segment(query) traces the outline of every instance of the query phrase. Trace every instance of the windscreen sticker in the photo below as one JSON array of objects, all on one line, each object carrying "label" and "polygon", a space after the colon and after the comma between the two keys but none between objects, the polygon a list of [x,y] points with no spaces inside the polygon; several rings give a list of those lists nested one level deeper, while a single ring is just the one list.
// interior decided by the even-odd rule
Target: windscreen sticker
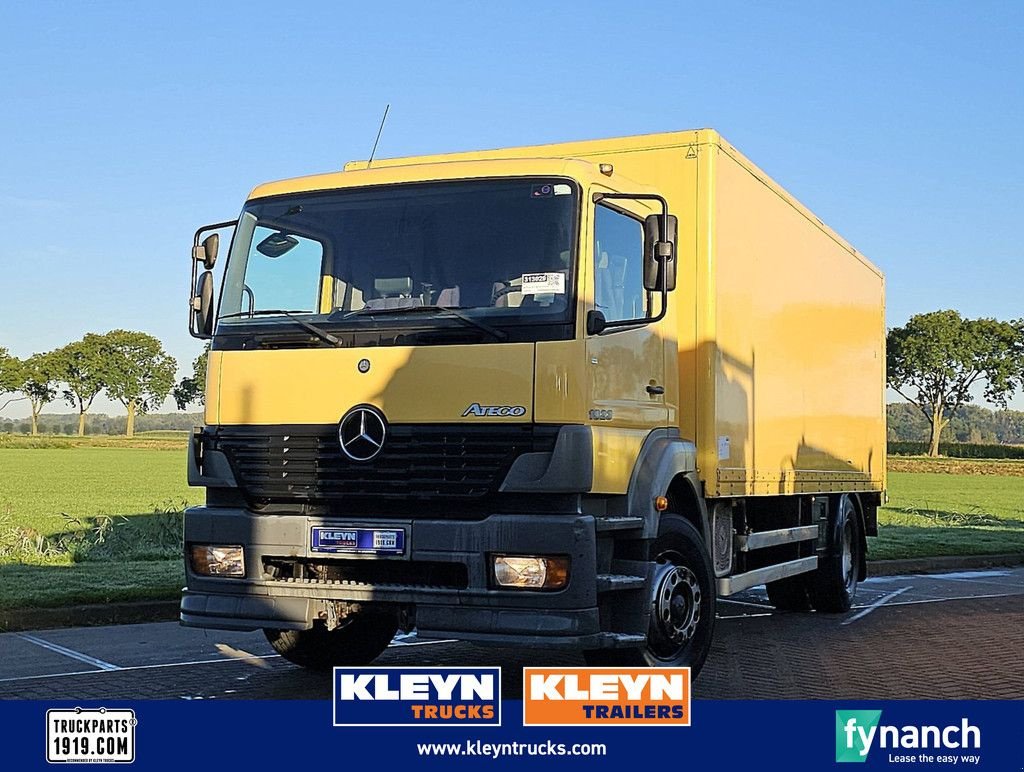
[{"label": "windscreen sticker", "polygon": [[540,273],[523,274],[521,278],[522,287],[521,291],[522,295],[555,294],[565,294],[565,274],[558,272]]}]

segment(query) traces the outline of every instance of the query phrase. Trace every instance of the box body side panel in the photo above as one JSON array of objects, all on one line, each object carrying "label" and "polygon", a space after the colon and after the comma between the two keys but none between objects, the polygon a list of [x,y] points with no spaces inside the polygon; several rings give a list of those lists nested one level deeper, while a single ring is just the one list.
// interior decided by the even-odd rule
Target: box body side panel
[{"label": "box body side panel", "polygon": [[718,467],[714,480],[705,479],[709,493],[723,496],[881,490],[885,482],[884,345],[884,282],[877,270],[806,211],[726,147],[716,148],[713,213],[714,321],[713,390]]}]

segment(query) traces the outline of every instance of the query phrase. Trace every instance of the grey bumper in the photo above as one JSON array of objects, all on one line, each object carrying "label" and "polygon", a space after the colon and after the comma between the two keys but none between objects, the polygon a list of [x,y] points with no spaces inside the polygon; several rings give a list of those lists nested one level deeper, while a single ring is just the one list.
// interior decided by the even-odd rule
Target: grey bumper
[{"label": "grey bumper", "polygon": [[[581,515],[495,515],[476,521],[426,519],[351,519],[253,514],[244,509],[196,507],[185,512],[185,543],[243,544],[247,577],[240,579],[198,577],[186,565],[187,585],[181,603],[181,623],[188,626],[238,630],[266,628],[306,629],[334,601],[355,601],[396,604],[414,610],[418,634],[424,637],[450,637],[487,643],[582,646],[601,645],[596,586],[596,537],[593,517]],[[406,529],[406,554],[400,558],[364,558],[371,560],[400,560],[462,563],[467,568],[468,586],[461,590],[418,585],[326,584],[272,580],[263,573],[263,558],[331,558],[309,551],[309,533],[314,525]],[[570,581],[565,589],[554,592],[495,590],[490,585],[490,553],[570,555]]]}]

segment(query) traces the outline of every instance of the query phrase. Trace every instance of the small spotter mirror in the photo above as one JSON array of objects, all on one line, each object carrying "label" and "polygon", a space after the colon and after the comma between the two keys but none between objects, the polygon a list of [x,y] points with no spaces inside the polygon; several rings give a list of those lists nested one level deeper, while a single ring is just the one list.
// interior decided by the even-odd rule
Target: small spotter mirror
[{"label": "small spotter mirror", "polygon": [[259,243],[256,248],[258,252],[270,258],[278,258],[296,246],[299,242],[295,237],[279,232],[268,236]]}]

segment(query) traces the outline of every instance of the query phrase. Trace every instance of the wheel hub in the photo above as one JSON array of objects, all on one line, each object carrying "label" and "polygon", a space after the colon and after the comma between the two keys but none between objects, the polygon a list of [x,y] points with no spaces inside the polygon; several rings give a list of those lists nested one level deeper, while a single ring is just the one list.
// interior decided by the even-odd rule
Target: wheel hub
[{"label": "wheel hub", "polygon": [[696,576],[689,568],[671,563],[664,563],[659,565],[654,584],[655,592],[653,608],[652,633],[656,633],[657,637],[674,647],[680,647],[686,645],[694,635],[700,620],[700,608],[702,593]]}]

